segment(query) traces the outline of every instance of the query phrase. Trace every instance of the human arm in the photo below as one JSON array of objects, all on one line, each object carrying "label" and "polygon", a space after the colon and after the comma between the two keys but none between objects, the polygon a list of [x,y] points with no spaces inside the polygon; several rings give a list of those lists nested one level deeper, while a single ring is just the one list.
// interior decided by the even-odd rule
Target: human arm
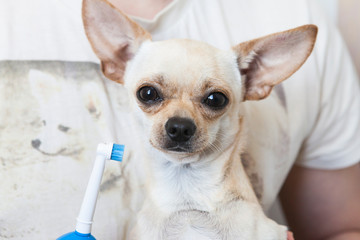
[{"label": "human arm", "polygon": [[307,168],[298,166],[294,166],[289,175],[284,185],[280,194],[280,198],[285,212],[286,217],[293,232],[296,240],[356,240],[360,239],[360,165],[357,164],[346,168],[337,170],[320,170]]}]

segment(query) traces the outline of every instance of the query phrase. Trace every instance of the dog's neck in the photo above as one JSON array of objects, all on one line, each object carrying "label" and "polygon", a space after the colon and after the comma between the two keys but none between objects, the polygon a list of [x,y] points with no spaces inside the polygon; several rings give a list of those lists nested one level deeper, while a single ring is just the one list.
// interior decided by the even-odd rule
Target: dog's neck
[{"label": "dog's neck", "polygon": [[151,159],[149,163],[149,172],[148,192],[150,199],[154,205],[163,211],[169,213],[177,211],[190,210],[194,210],[210,212],[218,208],[220,204],[225,204],[234,200],[242,199],[247,201],[256,202],[257,200],[241,163],[239,137],[232,143],[232,144],[222,151],[217,151],[205,156],[198,156],[197,161],[190,163],[176,163],[168,159],[166,154],[152,154],[149,156],[156,156],[156,159]]}]

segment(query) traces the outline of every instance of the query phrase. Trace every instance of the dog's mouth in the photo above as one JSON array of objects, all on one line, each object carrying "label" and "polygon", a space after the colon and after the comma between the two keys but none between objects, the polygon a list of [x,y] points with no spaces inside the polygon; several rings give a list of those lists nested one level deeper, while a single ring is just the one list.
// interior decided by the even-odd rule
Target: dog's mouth
[{"label": "dog's mouth", "polygon": [[34,149],[47,156],[71,156],[79,154],[85,149],[81,147],[75,148],[68,148],[64,147],[54,152],[51,152],[41,149],[40,145],[39,140],[33,140],[31,144]]},{"label": "dog's mouth", "polygon": [[176,146],[166,147],[166,150],[174,152],[185,153],[192,153],[192,150],[188,148],[190,147],[186,147],[178,145]]},{"label": "dog's mouth", "polygon": [[73,149],[71,149],[63,148],[55,152],[49,152],[42,150],[38,148],[36,148],[36,150],[47,156],[71,156],[80,154],[83,150],[83,148]]},{"label": "dog's mouth", "polygon": [[165,153],[187,155],[191,155],[197,152],[196,149],[195,145],[192,141],[180,143],[172,141],[169,139],[164,140],[166,141],[160,142],[150,140],[150,144],[154,147],[161,151]]},{"label": "dog's mouth", "polygon": [[61,155],[67,150],[64,148],[61,149],[56,152],[48,152],[44,151],[39,148],[35,148],[35,149],[45,155],[50,156],[56,156]]}]

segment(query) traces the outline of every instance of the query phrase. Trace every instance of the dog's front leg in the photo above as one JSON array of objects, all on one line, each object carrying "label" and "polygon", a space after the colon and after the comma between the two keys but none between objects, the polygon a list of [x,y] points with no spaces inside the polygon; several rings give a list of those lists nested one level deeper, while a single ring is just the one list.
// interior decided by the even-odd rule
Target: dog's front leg
[{"label": "dog's front leg", "polygon": [[164,239],[164,228],[167,217],[152,204],[150,200],[146,199],[143,206],[137,217],[137,220],[135,225],[131,232],[130,237],[131,240],[160,240]]}]

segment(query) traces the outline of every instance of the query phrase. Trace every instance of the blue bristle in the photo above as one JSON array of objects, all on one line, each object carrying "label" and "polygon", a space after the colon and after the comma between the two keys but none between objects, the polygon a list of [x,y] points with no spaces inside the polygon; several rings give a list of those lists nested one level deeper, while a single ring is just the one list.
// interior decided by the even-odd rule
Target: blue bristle
[{"label": "blue bristle", "polygon": [[124,145],[117,144],[113,144],[113,146],[111,156],[111,160],[122,161],[123,156],[124,152]]}]

